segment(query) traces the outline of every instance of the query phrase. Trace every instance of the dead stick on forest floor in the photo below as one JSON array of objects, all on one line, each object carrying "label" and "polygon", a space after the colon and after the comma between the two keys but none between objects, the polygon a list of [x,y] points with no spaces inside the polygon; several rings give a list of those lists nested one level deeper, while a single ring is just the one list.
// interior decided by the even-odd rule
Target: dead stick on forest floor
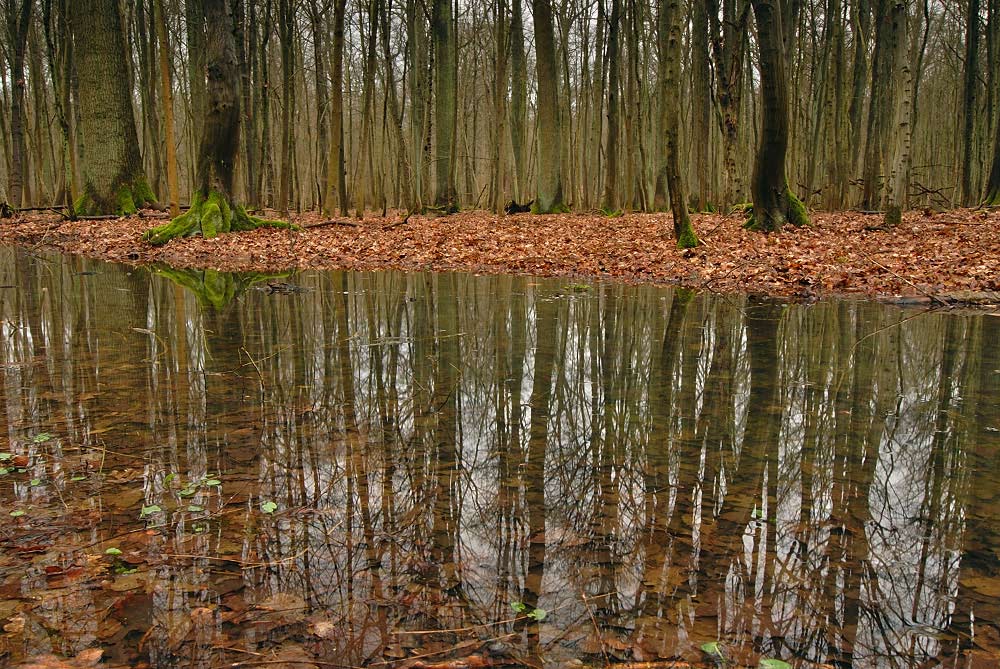
[{"label": "dead stick on forest floor", "polygon": [[307,224],[300,226],[304,229],[311,229],[336,225],[341,226],[358,228],[356,227],[361,227],[359,224],[347,221],[335,220],[330,220],[311,224]]}]

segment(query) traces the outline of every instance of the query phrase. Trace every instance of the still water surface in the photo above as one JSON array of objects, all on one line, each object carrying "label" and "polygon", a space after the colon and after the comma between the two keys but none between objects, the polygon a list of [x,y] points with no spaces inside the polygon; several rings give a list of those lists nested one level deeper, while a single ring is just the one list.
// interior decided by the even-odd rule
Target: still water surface
[{"label": "still water surface", "polygon": [[1000,656],[1000,317],[986,313],[924,312],[865,302],[830,301],[800,306],[658,288],[454,274],[306,273],[280,278],[154,274],[146,270],[0,249],[0,377],[2,381],[0,507],[0,664],[47,652],[66,658],[100,647],[108,665],[358,667],[436,666],[578,666],[669,667],[675,661],[714,666],[701,645],[715,642],[731,666],[755,666],[760,658],[781,659],[796,667],[994,667]]}]

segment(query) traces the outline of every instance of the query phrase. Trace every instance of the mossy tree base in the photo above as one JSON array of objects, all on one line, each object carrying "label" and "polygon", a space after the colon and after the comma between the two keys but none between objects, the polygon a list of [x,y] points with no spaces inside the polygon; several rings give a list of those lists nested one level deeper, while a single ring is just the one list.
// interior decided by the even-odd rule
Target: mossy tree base
[{"label": "mossy tree base", "polygon": [[798,227],[807,226],[810,222],[806,208],[802,201],[789,190],[786,184],[784,192],[777,198],[775,204],[762,206],[755,203],[753,209],[753,213],[744,225],[745,229],[761,232],[778,232],[786,223]]},{"label": "mossy tree base", "polygon": [[112,198],[104,198],[97,194],[93,187],[89,186],[85,187],[83,193],[73,204],[73,213],[78,216],[106,215],[131,216],[144,206],[156,204],[156,199],[145,178],[141,177],[131,182],[122,184]]},{"label": "mossy tree base", "polygon": [[300,228],[288,222],[264,219],[249,215],[242,206],[231,204],[226,196],[217,191],[209,191],[208,196],[196,195],[190,209],[185,213],[166,224],[151,229],[143,235],[143,239],[155,245],[162,245],[177,237],[201,235],[207,239],[213,238],[222,233],[253,230],[262,227],[299,230]]},{"label": "mossy tree base", "polygon": [[995,207],[1000,206],[1000,187],[997,187],[990,190],[987,194],[982,206],[989,207]]},{"label": "mossy tree base", "polygon": [[686,221],[679,230],[675,230],[675,235],[677,239],[677,248],[682,249],[688,249],[697,247],[700,242],[690,222]]}]

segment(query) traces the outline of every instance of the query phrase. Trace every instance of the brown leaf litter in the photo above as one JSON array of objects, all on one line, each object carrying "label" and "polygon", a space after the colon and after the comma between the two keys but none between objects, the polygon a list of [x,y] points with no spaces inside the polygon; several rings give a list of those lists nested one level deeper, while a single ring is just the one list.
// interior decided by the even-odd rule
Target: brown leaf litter
[{"label": "brown leaf litter", "polygon": [[302,231],[264,229],[206,239],[198,237],[175,240],[160,248],[141,241],[142,232],[164,221],[154,213],[116,220],[66,221],[55,215],[30,215],[0,222],[0,243],[73,254],[136,265],[159,263],[181,268],[274,272],[296,269],[455,271],[608,279],[634,283],[675,284],[699,290],[754,293],[801,298],[842,295],[915,302],[1000,303],[1000,209],[963,209],[944,212],[909,211],[900,226],[887,230],[876,229],[882,217],[854,212],[813,213],[811,226],[768,235],[745,231],[742,216],[696,213],[692,221],[704,245],[692,250],[677,250],[670,234],[672,226],[669,214],[630,214],[609,218],[598,214],[500,215],[482,211],[469,211],[442,217],[394,214],[356,219],[328,219],[315,212],[292,216]]}]

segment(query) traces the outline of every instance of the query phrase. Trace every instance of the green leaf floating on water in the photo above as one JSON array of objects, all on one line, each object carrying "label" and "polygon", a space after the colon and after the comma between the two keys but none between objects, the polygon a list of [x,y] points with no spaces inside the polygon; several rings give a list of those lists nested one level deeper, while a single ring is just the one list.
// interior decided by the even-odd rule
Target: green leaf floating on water
[{"label": "green leaf floating on water", "polygon": [[209,486],[217,486],[222,484],[221,480],[212,478],[214,479],[210,479],[203,481],[204,485]]},{"label": "green leaf floating on water", "polygon": [[105,550],[105,555],[116,556],[121,555],[122,551],[114,546],[109,548]]},{"label": "green leaf floating on water", "polygon": [[721,658],[723,655],[720,641],[714,641],[702,644],[700,648],[703,652],[713,657]]},{"label": "green leaf floating on water", "polygon": [[189,505],[187,508],[188,511],[194,513],[200,512],[204,511],[204,507],[196,505]]},{"label": "green leaf floating on water", "polygon": [[42,483],[40,478],[34,478],[29,482],[30,486],[34,486],[32,487],[38,486]]},{"label": "green leaf floating on water", "polygon": [[52,434],[46,432],[42,432],[35,435],[32,439],[33,443],[38,444],[44,443],[49,441],[53,438]]},{"label": "green leaf floating on water", "polygon": [[272,501],[266,501],[261,506],[262,511],[267,514],[272,514],[277,508],[277,504]]},{"label": "green leaf floating on water", "polygon": [[540,623],[542,621],[547,617],[547,611],[543,609],[536,608],[526,615]]},{"label": "green leaf floating on water", "polygon": [[515,601],[516,602],[511,602],[512,609],[518,613],[522,613],[526,611],[528,607],[524,603]]},{"label": "green leaf floating on water", "polygon": [[784,661],[777,659],[767,658],[759,660],[758,667],[760,669],[791,669],[791,665]]},{"label": "green leaf floating on water", "polygon": [[0,462],[3,462],[8,461],[13,459],[13,454],[8,452],[2,452],[4,453],[0,453]]},{"label": "green leaf floating on water", "polygon": [[179,491],[178,495],[185,497],[194,495],[196,491],[194,488],[189,487]]},{"label": "green leaf floating on water", "polygon": [[162,511],[161,507],[155,504],[153,505],[143,506],[141,512],[140,517],[146,517],[155,513],[158,513]]},{"label": "green leaf floating on water", "polygon": [[17,510],[10,512],[9,516],[14,517],[20,517],[26,515],[26,512],[23,510]]}]

